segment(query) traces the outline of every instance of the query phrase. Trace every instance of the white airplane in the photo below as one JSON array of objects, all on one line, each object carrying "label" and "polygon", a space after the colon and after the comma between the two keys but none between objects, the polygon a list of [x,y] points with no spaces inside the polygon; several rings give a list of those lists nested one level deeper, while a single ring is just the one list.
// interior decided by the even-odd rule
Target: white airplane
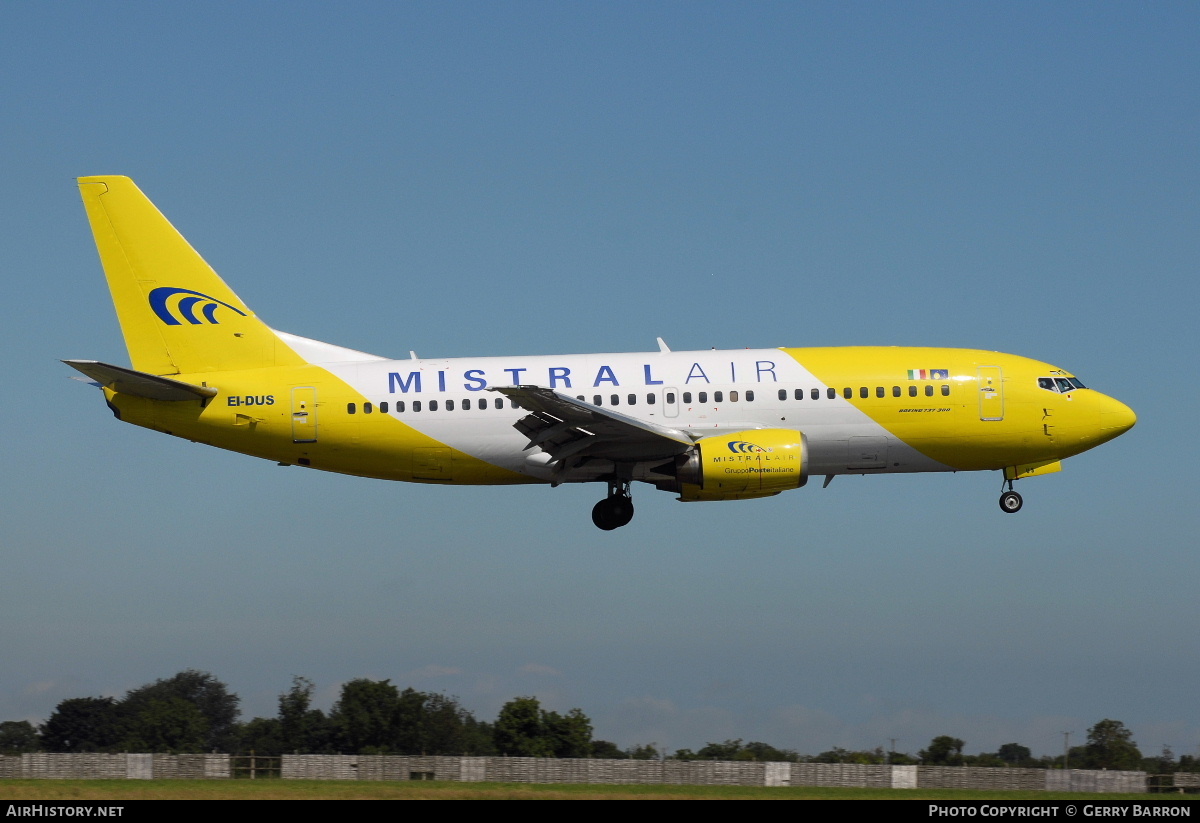
[{"label": "white airplane", "polygon": [[634,514],[629,486],[638,480],[692,502],[768,497],[804,485],[810,476],[881,473],[992,470],[1004,472],[1000,508],[1011,514],[1023,506],[1013,480],[1059,471],[1062,460],[1117,437],[1136,423],[1135,412],[1056,366],[1014,355],[965,349],[878,347],[671,351],[660,338],[657,352],[523,357],[392,360],[272,330],[250,310],[126,176],[81,177],[79,185],[133,367],[82,360],[65,361],[102,388],[108,407],[123,421],[194,441],[291,465],[383,479],[461,485],[604,482],[608,494],[593,508],[593,523],[607,531],[627,524]]}]

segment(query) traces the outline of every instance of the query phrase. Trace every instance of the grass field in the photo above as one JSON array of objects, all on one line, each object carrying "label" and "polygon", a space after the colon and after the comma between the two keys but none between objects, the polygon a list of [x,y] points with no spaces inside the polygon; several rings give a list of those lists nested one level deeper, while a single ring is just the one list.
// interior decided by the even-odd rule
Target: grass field
[{"label": "grass field", "polygon": [[873,789],[806,787],[777,788],[714,786],[474,783],[423,781],[210,780],[0,780],[0,800],[96,801],[158,799],[163,800],[319,800],[439,799],[556,800],[627,800],[632,799],[689,800],[815,800],[1089,800],[1159,802],[1166,800],[1195,801],[1179,795],[1062,793],[1040,792],[999,792],[941,789]]}]

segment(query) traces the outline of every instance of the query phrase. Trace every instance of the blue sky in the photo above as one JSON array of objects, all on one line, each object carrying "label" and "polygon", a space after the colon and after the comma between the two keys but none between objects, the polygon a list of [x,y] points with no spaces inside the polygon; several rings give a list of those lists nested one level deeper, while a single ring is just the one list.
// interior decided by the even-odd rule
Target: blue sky
[{"label": "blue sky", "polygon": [[[0,261],[8,289],[0,329],[10,369],[0,545],[0,719],[44,719],[64,697],[114,694],[189,667],[212,671],[241,695],[246,716],[270,714],[295,673],[316,680],[325,709],[344,680],[364,676],[456,695],[484,719],[515,695],[535,694],[553,709],[584,708],[600,738],[678,748],[739,736],[814,753],[831,747],[920,749],[939,733],[962,737],[972,753],[1015,741],[1049,754],[1105,716],[1126,722],[1144,752],[1196,753],[1200,744],[1194,436],[1200,115],[1200,9],[1190,3],[386,3],[26,4],[0,4],[0,146],[8,160]],[[257,313],[275,328],[393,357],[651,350],[659,334],[674,348],[873,344],[959,346],[1007,351],[1057,363],[1139,412],[1137,428],[1050,476],[1021,483],[1026,509],[1013,518],[998,511],[995,474],[846,478],[757,502],[681,506],[669,495],[639,488],[633,525],[603,534],[588,522],[597,488],[431,488],[289,470],[119,424],[57,358],[128,362],[72,178],[103,173],[130,174]]]}]

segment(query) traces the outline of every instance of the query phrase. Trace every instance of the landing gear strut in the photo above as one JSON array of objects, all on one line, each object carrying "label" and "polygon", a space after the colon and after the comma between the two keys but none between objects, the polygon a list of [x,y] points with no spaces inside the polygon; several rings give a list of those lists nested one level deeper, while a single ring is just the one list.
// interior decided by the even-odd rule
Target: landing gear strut
[{"label": "landing gear strut", "polygon": [[629,481],[621,480],[610,480],[608,484],[608,496],[597,503],[592,510],[592,521],[598,528],[608,531],[627,525],[631,520],[634,514],[634,509],[629,489]]},{"label": "landing gear strut", "polygon": [[1006,513],[1016,513],[1022,508],[1023,502],[1022,498],[1020,494],[1012,490],[1012,480],[1006,480],[1008,489],[1002,493],[999,499],[999,505],[1002,511]]}]

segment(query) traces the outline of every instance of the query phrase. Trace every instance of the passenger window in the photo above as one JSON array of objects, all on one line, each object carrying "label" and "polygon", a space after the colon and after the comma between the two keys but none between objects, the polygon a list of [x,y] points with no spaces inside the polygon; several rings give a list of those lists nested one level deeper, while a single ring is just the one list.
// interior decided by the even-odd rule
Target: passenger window
[{"label": "passenger window", "polygon": [[465,398],[462,402],[462,410],[470,410],[472,407],[470,398]]},{"label": "passenger window", "polygon": [[[785,389],[779,389],[777,395],[779,400],[784,402],[787,398],[787,393]],[[797,395],[798,395],[796,399],[800,399],[801,390],[796,390]]]},{"label": "passenger window", "polygon": [[405,401],[396,401],[396,410],[399,414],[405,412]]},{"label": "passenger window", "polygon": [[413,412],[422,412],[422,401],[413,401]]},{"label": "passenger window", "polygon": [[868,398],[870,393],[868,387],[860,387],[860,398],[864,399]]},{"label": "passenger window", "polygon": [[747,390],[745,393],[745,402],[753,402],[755,399],[754,390]]},{"label": "passenger window", "polygon": [[850,387],[845,387],[843,391],[843,395],[845,399],[853,399],[853,389]]},{"label": "passenger window", "polygon": [[365,402],[363,405],[363,414],[371,414],[373,410],[373,405],[369,402]]},{"label": "passenger window", "polygon": [[666,402],[669,404],[674,404],[676,401],[676,397],[674,392],[668,392],[666,396]]},{"label": "passenger window", "polygon": [[934,387],[930,384],[925,386],[925,395],[928,397],[932,397],[934,394]]},{"label": "passenger window", "polygon": [[[515,399],[510,399],[510,408],[515,409],[520,408],[515,400]],[[502,408],[502,403],[500,407]]]},{"label": "passenger window", "polygon": [[504,406],[503,398],[496,398],[494,401],[494,408],[498,410],[502,410]]},{"label": "passenger window", "polygon": [[452,399],[448,399],[446,402],[446,411],[453,411],[455,407],[455,401]]},{"label": "passenger window", "polygon": [[794,398],[797,400],[804,400],[804,390],[799,388],[794,390]]},{"label": "passenger window", "polygon": [[576,399],[580,401],[586,402],[585,400],[585,396],[581,395],[578,395]]},{"label": "passenger window", "polygon": [[901,387],[897,386],[893,386],[892,391],[892,395],[897,398],[901,397],[902,393],[901,391]]},{"label": "passenger window", "polygon": [[347,403],[347,413],[351,415],[355,414],[357,409],[355,403]]},{"label": "passenger window", "polygon": [[610,395],[611,405],[615,406],[619,405],[619,395],[615,394]]},{"label": "passenger window", "polygon": [[723,402],[723,391],[715,391],[714,394],[714,402],[719,403]]},{"label": "passenger window", "polygon": [[656,395],[653,393],[648,393],[646,401],[651,406],[655,405],[656,401]]},{"label": "passenger window", "polygon": [[438,400],[430,400],[429,403],[429,411],[438,411]]},{"label": "passenger window", "polygon": [[593,405],[600,406],[602,405],[602,396],[598,395],[593,395]]},{"label": "passenger window", "polygon": [[628,405],[636,405],[636,394],[629,394],[627,398]]},{"label": "passenger window", "polygon": [[831,387],[827,389],[827,395],[828,399],[836,399],[837,393],[835,388]]},{"label": "passenger window", "polygon": [[885,388],[881,386],[876,388],[876,394],[877,398],[884,398],[886,394]]},{"label": "passenger window", "polygon": [[950,385],[941,385],[941,392],[942,396],[950,396]]},{"label": "passenger window", "polygon": [[687,404],[692,402],[692,396],[691,392],[684,392],[682,395],[682,399],[683,403]]},{"label": "passenger window", "polygon": [[730,402],[738,402],[739,398],[737,391],[731,391],[729,397]]},{"label": "passenger window", "polygon": [[910,397],[914,397],[914,398],[918,396],[918,391],[917,386],[913,385],[909,385],[908,389],[908,393]]},{"label": "passenger window", "polygon": [[820,400],[820,390],[815,388],[810,391],[811,399],[816,400]]},{"label": "passenger window", "polygon": [[387,414],[389,407],[388,401],[382,401],[379,405],[379,409],[380,413]]},{"label": "passenger window", "polygon": [[707,403],[707,392],[698,392],[698,402],[702,404]]}]

